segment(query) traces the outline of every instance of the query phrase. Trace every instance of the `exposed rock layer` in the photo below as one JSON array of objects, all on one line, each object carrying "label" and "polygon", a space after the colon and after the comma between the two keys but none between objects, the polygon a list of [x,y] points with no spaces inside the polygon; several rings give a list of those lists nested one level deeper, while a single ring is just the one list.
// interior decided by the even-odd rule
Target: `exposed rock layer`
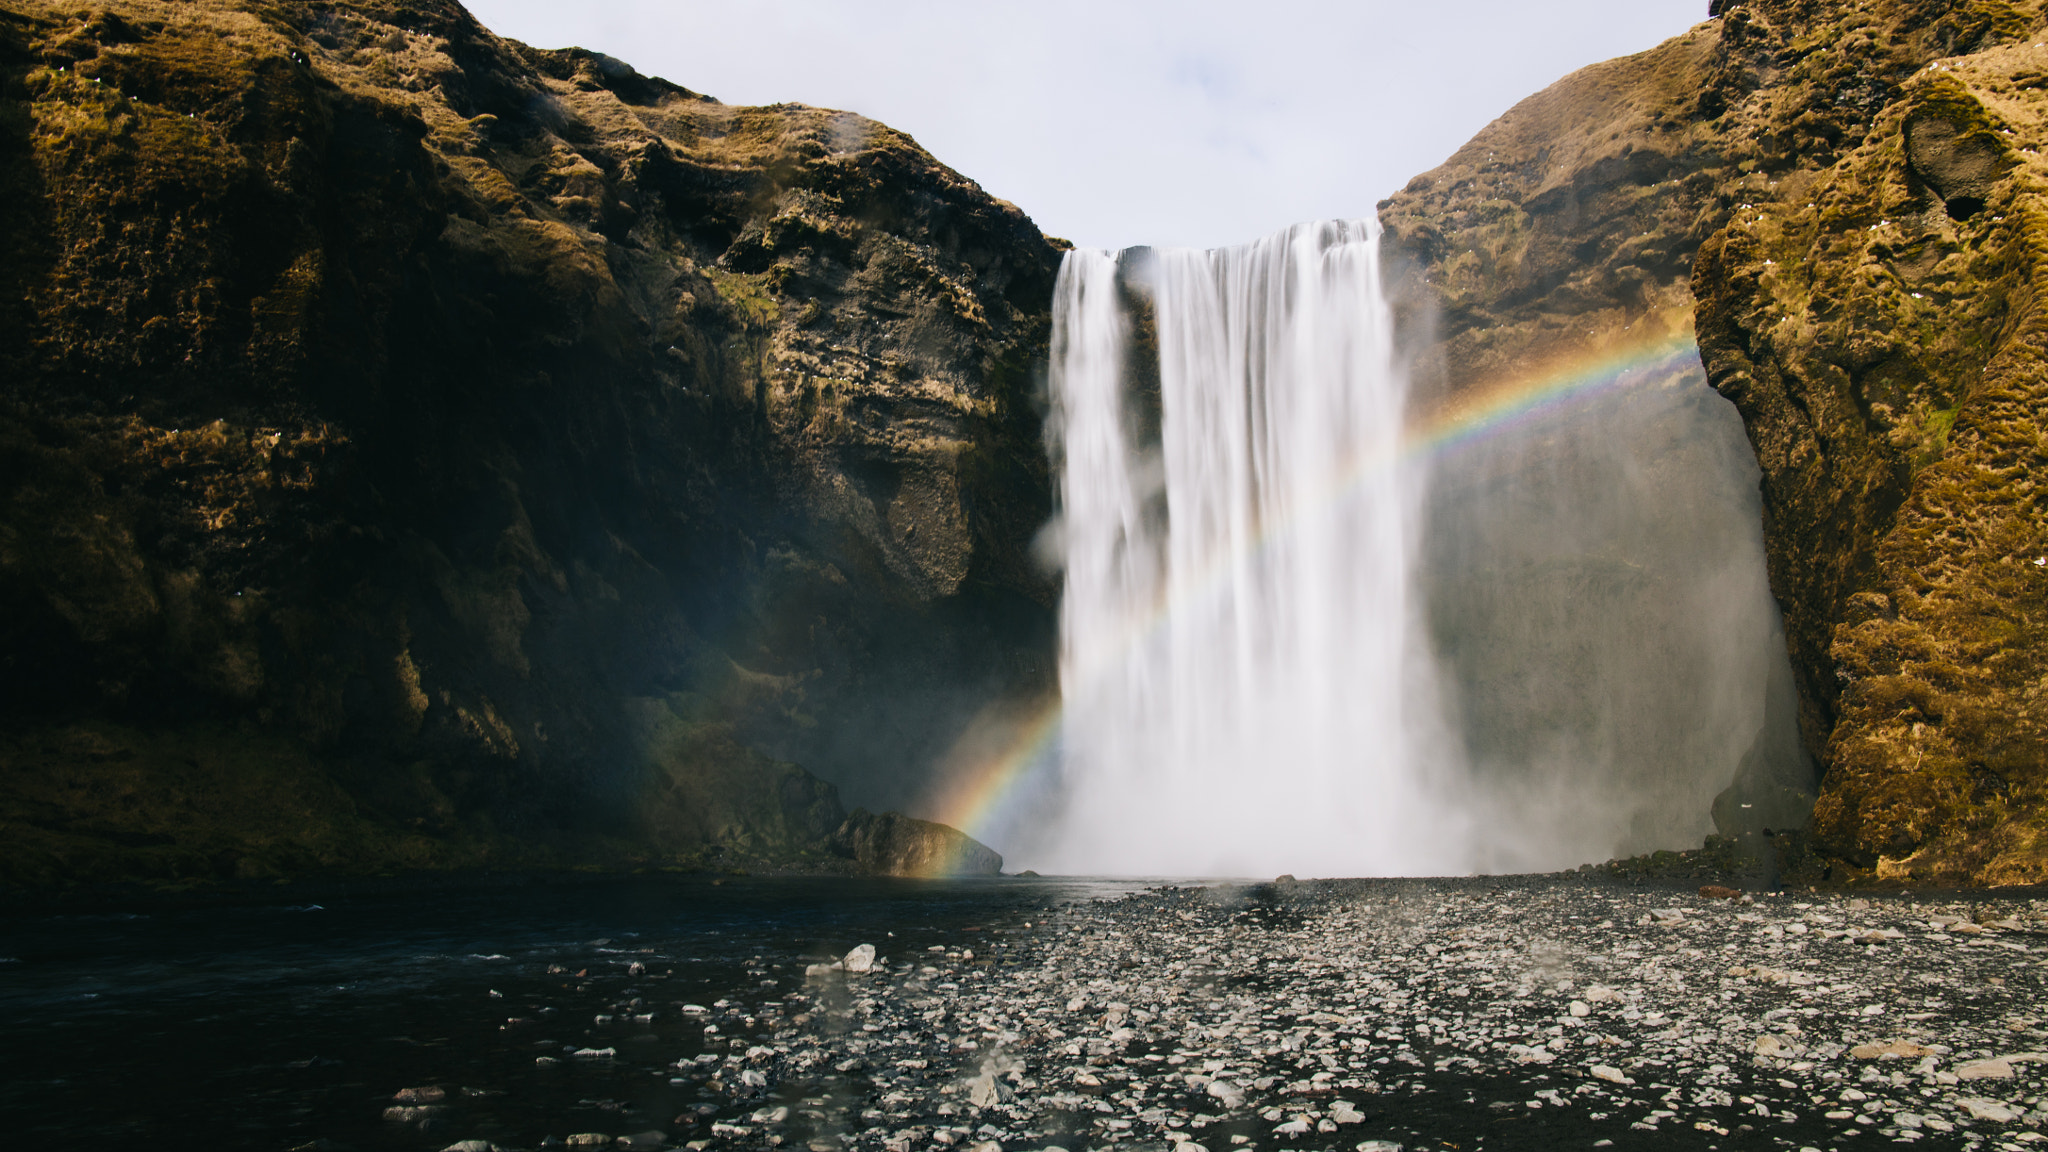
[{"label": "exposed rock layer", "polygon": [[[1029,391],[1059,252],[1022,214],[936,162],[905,136],[857,116],[797,106],[731,108],[587,51],[544,52],[493,37],[453,3],[115,3],[86,9],[8,0],[0,6],[0,719],[0,812],[15,878],[589,858],[673,858],[719,844],[772,856],[817,847],[840,819],[832,787],[775,760],[800,760],[874,804],[915,800],[920,769],[981,703],[1048,690],[1052,595],[1025,552],[1050,500]],[[184,802],[206,810],[256,761],[276,766],[269,832],[220,809],[204,845],[157,815]]]},{"label": "exposed rock layer", "polygon": [[2048,222],[2040,197],[2048,63],[2039,4],[1986,0],[1837,4],[1754,1],[1719,6],[1712,21],[1647,53],[1584,70],[1524,103],[1383,208],[1390,233],[1410,256],[1417,314],[1437,308],[1445,340],[1432,368],[1445,403],[1524,362],[1567,358],[1693,321],[1711,383],[1740,409],[1759,460],[1770,580],[1784,612],[1806,742],[1824,773],[1814,821],[1815,844],[1852,875],[2000,883],[2048,876],[2048,750],[2040,720],[2047,530],[2030,479],[2043,465],[2043,331],[2035,286]]}]

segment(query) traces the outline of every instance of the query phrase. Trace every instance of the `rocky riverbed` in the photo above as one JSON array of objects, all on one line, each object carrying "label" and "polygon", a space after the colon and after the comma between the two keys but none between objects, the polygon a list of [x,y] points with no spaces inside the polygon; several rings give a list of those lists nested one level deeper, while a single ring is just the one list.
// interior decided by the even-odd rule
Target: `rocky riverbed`
[{"label": "rocky riverbed", "polygon": [[[530,1029],[537,1075],[662,1080],[685,1104],[662,1116],[622,1099],[587,1099],[551,1133],[509,1134],[465,1146],[670,1146],[882,1152],[1128,1148],[1419,1150],[1489,1148],[1850,1148],[1904,1142],[1937,1148],[2027,1148],[2043,1142],[2048,904],[2027,896],[1724,895],[1624,887],[1576,877],[1302,882],[1153,890],[1118,900],[1017,911],[911,951],[885,936],[832,959],[763,953],[721,999],[698,1005],[661,994],[677,957],[595,943],[522,980],[507,1035]],[[489,1135],[492,1086],[409,1084],[386,1107],[397,1145],[444,1148],[468,1126]]]},{"label": "rocky riverbed", "polygon": [[703,1004],[663,996],[680,958],[597,942],[492,991],[508,1037],[528,1036],[535,1076],[666,1085],[656,1099],[585,1099],[550,1132],[508,1132],[492,1119],[494,1085],[394,1085],[386,1116],[394,1147],[612,1145],[886,1152],[1130,1148],[1229,1150],[1634,1147],[1841,1149],[1902,1142],[1932,1147],[2021,1149],[2045,1142],[2043,961],[2048,961],[2048,905],[2028,895],[1711,894],[1552,878],[1300,882],[1161,888],[1115,900],[1013,911],[940,942],[861,941],[842,958],[760,955],[725,995]]}]

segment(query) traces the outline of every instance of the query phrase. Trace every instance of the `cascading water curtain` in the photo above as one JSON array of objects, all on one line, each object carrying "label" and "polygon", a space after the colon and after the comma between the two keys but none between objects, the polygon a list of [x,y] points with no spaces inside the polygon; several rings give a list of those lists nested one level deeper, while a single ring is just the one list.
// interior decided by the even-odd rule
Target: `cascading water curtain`
[{"label": "cascading water curtain", "polygon": [[1382,296],[1375,221],[1302,224],[1248,246],[1216,250],[1070,251],[1056,288],[1052,383],[1065,567],[1060,666],[1065,710],[1062,810],[1043,855],[1062,871],[1170,875],[1391,875],[1463,871],[1468,837],[1437,754],[1428,662],[1410,590],[1416,498],[1402,461],[1405,384],[1395,365],[1391,312]]}]

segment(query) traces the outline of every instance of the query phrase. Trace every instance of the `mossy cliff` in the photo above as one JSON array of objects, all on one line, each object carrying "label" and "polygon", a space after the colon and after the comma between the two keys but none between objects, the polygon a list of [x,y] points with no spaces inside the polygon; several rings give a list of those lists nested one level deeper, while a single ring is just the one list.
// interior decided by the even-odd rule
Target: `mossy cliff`
[{"label": "mossy cliff", "polygon": [[830,778],[868,805],[902,805],[978,707],[1048,691],[1052,592],[1027,550],[1050,505],[1032,389],[1059,252],[1028,220],[881,124],[808,106],[729,107],[591,52],[537,50],[492,36],[454,3],[0,2],[0,837],[0,882],[422,866],[788,860],[823,851],[845,815]]},{"label": "mossy cliff", "polygon": [[1722,0],[1709,21],[1649,52],[1582,71],[1524,103],[1383,207],[1390,234],[1409,256],[1410,313],[1438,316],[1444,339],[1427,377],[1449,399],[1519,365],[1625,344],[1635,332],[1694,328],[1709,381],[1738,408],[1758,458],[1768,574],[1785,619],[1805,743],[1821,772],[1811,843],[1839,879],[2004,883],[2048,879],[2048,739],[2042,687],[2048,668],[2048,516],[2035,491],[2048,454],[2048,332],[2040,293],[2048,233],[2041,144],[2048,140],[2048,56],[2041,4],[1992,0],[1844,3]]}]

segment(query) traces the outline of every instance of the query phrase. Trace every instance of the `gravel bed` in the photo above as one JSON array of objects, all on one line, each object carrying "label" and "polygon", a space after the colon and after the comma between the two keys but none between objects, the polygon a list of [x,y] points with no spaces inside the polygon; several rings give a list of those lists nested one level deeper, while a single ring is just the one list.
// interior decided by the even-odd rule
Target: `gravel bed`
[{"label": "gravel bed", "polygon": [[[1938,1148],[2023,1149],[2046,1143],[2044,962],[2048,962],[2048,905],[2029,896],[1776,894],[1716,898],[1685,890],[1633,889],[1567,875],[1503,879],[1293,882],[1158,889],[1119,900],[1025,912],[910,953],[876,939],[838,959],[757,956],[747,983],[711,1005],[660,1003],[645,962],[622,960],[562,986],[561,1012],[680,1013],[703,1039],[648,1070],[695,1101],[665,1123],[632,1133],[560,1131],[525,1146],[803,1147],[813,1152],[1019,1152],[1123,1148],[1181,1152],[1558,1148],[1850,1149],[1898,1142]],[[542,1067],[621,1059],[619,1049],[569,1045],[535,1059]],[[395,1125],[423,1119],[417,1099],[392,1103]]]}]

